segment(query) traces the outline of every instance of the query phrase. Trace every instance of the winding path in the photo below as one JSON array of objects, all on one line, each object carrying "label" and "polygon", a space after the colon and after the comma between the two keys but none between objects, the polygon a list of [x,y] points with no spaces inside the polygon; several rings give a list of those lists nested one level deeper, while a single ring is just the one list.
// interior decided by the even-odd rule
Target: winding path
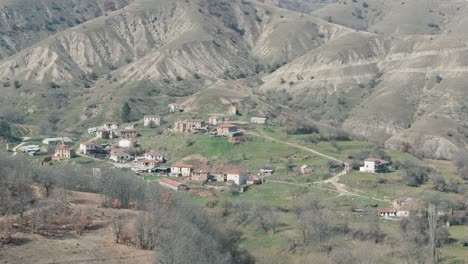
[{"label": "winding path", "polygon": [[350,167],[349,164],[343,161],[331,156],[325,154],[313,149],[290,142],[279,140],[261,132],[256,133],[247,131],[244,133],[248,134],[266,139],[294,147],[312,153],[330,160],[338,162],[345,165],[344,166],[343,170],[335,175],[331,178],[323,181],[313,182],[313,184],[329,183],[333,185],[336,189],[336,190],[303,184],[292,183],[279,181],[268,180],[271,182],[282,183],[286,184],[311,187],[321,189],[338,192],[340,196],[347,195],[373,199],[379,201],[388,202],[385,200],[368,196],[352,192],[347,189],[346,185],[339,182],[341,176],[347,175],[350,171]]}]

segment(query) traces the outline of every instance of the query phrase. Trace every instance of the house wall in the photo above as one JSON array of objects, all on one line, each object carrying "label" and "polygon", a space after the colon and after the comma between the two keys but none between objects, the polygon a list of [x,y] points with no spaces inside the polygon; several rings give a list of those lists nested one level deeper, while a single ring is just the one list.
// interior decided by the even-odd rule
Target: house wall
[{"label": "house wall", "polygon": [[363,167],[360,167],[360,171],[362,172],[366,172],[375,173],[375,162],[371,161],[365,161]]},{"label": "house wall", "polygon": [[247,174],[226,174],[226,180],[228,181],[232,181],[238,185],[242,185],[247,183],[246,182],[249,177],[249,175]]}]

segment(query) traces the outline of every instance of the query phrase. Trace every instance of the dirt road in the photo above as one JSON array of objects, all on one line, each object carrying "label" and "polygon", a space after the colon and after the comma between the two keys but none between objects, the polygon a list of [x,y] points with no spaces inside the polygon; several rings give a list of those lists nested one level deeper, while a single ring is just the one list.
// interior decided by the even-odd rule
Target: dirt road
[{"label": "dirt road", "polygon": [[[290,142],[279,140],[261,132],[256,133],[254,132],[244,132],[248,134],[266,139],[294,147],[312,153],[330,160],[338,162],[344,165],[343,170],[335,175],[331,178],[327,180],[323,181],[314,182],[314,184],[330,183],[335,187],[340,196],[345,195],[356,196],[358,197],[369,198],[380,201],[387,201],[380,199],[371,197],[352,192],[348,190],[345,184],[340,183],[340,177],[345,175],[349,173],[350,169],[349,164],[343,161],[331,156],[325,154],[313,149]],[[277,181],[272,181],[270,182],[285,183],[290,184],[292,183]],[[315,188],[319,188],[327,190],[332,190],[329,189],[313,186]],[[296,185],[307,186],[304,184],[298,184]]]}]

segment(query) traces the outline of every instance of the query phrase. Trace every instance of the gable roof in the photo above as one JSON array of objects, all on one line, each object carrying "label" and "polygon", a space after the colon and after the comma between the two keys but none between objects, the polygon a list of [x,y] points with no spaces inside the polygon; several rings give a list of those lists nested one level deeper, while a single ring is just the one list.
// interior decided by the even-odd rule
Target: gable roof
[{"label": "gable roof", "polygon": [[128,156],[130,155],[123,150],[119,148],[115,148],[117,149],[112,149],[111,151],[111,155],[116,156]]},{"label": "gable roof", "polygon": [[184,185],[183,184],[174,180],[166,178],[162,178],[161,177],[160,182],[176,187],[179,187],[180,185]]},{"label": "gable roof", "polygon": [[238,175],[245,174],[249,174],[248,172],[238,169],[234,169],[226,171],[226,174],[231,174]]},{"label": "gable roof", "polygon": [[379,162],[377,163],[384,165],[382,164],[387,164],[390,162],[382,159],[376,158],[368,158],[364,161],[368,161]]},{"label": "gable roof", "polygon": [[158,116],[154,115],[145,115],[144,117],[145,119],[148,118],[152,118],[150,119],[156,118],[160,118]]},{"label": "gable roof", "polygon": [[186,168],[193,168],[193,165],[183,163],[179,162],[175,163],[170,167]]},{"label": "gable roof", "polygon": [[162,156],[160,153],[153,149],[149,150],[146,154],[145,152],[145,155],[158,156]]},{"label": "gable roof", "polygon": [[217,127],[224,128],[236,128],[237,126],[232,124],[226,123],[220,125]]}]

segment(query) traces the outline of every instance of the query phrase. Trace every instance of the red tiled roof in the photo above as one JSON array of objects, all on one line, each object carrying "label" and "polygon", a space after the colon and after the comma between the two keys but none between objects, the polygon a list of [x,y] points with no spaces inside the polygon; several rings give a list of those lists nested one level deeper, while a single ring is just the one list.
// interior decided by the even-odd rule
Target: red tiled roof
[{"label": "red tiled roof", "polygon": [[222,124],[217,127],[224,128],[233,128],[238,126],[230,124],[228,123],[224,123],[226,124]]},{"label": "red tiled roof", "polygon": [[398,211],[420,211],[425,209],[425,206],[418,202],[413,202],[397,207]]},{"label": "red tiled roof", "polygon": [[247,172],[239,169],[231,169],[233,170],[229,170],[224,173],[228,174],[232,174],[237,175],[244,174],[248,174]]},{"label": "red tiled roof", "polygon": [[388,164],[389,162],[385,160],[376,158],[369,158],[365,160],[368,161],[375,161],[380,163],[381,164]]},{"label": "red tiled roof", "polygon": [[183,184],[181,183],[180,183],[174,180],[166,178],[161,178],[160,181],[161,182],[165,183],[172,186],[177,187]]},{"label": "red tiled roof", "polygon": [[193,165],[181,163],[179,162],[174,164],[170,167],[186,168],[193,168]]},{"label": "red tiled roof", "polygon": [[146,155],[157,156],[161,156],[161,154],[155,150],[152,149],[146,153]]},{"label": "red tiled roof", "polygon": [[395,212],[395,209],[386,207],[384,208],[378,208],[378,212],[381,213],[388,213]]},{"label": "red tiled roof", "polygon": [[111,151],[111,155],[121,156],[128,155],[128,154],[123,151],[125,150],[119,149],[114,149],[112,150]]},{"label": "red tiled roof", "polygon": [[89,145],[87,146],[92,145],[96,145],[92,142],[88,141],[84,142],[79,143],[83,145]]}]

